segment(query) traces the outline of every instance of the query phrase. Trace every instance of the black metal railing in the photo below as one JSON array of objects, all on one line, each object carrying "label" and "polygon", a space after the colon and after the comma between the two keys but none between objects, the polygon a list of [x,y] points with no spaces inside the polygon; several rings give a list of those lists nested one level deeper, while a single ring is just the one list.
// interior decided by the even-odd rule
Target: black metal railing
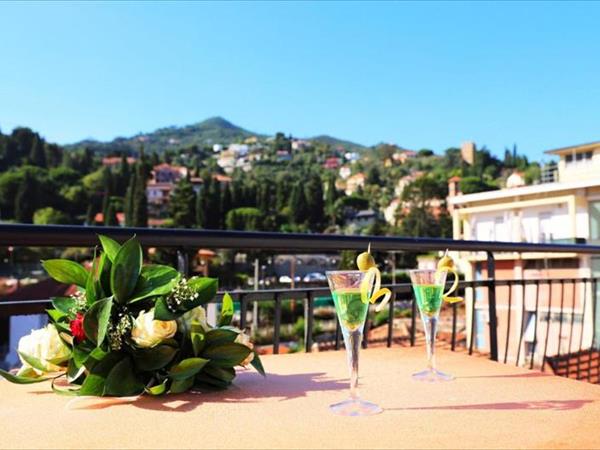
[{"label": "black metal railing", "polygon": [[[61,226],[43,226],[0,224],[0,247],[91,247],[97,244],[97,234],[104,234],[120,240],[136,234],[144,246],[177,249],[179,269],[188,273],[190,250],[199,248],[282,251],[287,252],[337,252],[341,250],[363,250],[369,242],[373,251],[390,252],[394,251],[419,252],[448,250],[480,253],[484,258],[482,262],[487,277],[474,281],[460,281],[459,290],[468,300],[464,306],[450,305],[441,313],[450,323],[447,341],[451,350],[486,353],[493,360],[545,369],[548,364],[556,372],[569,377],[600,382],[600,371],[596,349],[597,297],[598,278],[513,279],[497,280],[495,253],[568,253],[600,255],[600,246],[580,244],[541,244],[366,236],[346,236],[314,234],[244,232],[230,231]],[[253,303],[274,302],[272,352],[279,353],[281,347],[282,305],[289,301],[302,301],[304,324],[304,349],[309,352],[313,348],[315,323],[314,306],[316,297],[330,297],[327,287],[305,287],[296,289],[239,290],[231,292],[240,309],[238,325],[246,329]],[[419,336],[416,304],[413,299],[409,283],[390,285],[394,297],[389,305],[384,342],[388,347],[398,341],[415,346]],[[0,319],[16,315],[42,313],[49,305],[49,299],[31,299],[19,301],[0,301]],[[395,337],[396,311],[410,310],[409,318],[405,319],[408,336]],[[339,324],[336,320],[335,331],[329,340],[321,338],[320,345],[339,348],[341,340]],[[498,322],[499,306],[505,326],[499,335]],[[558,330],[558,344],[548,339]],[[567,341],[563,346],[563,331],[569,335]],[[374,331],[369,320],[365,331]],[[374,340],[365,339],[363,345],[368,346]],[[529,289],[534,289],[534,295],[525,295]],[[487,324],[479,318],[487,314]],[[543,289],[548,289],[548,295],[540,294]],[[215,300],[218,304],[222,296],[221,292]],[[542,334],[538,328],[545,321]],[[559,288],[559,299],[554,293]],[[567,293],[565,286],[573,290]],[[584,326],[591,321],[591,327]]]}]

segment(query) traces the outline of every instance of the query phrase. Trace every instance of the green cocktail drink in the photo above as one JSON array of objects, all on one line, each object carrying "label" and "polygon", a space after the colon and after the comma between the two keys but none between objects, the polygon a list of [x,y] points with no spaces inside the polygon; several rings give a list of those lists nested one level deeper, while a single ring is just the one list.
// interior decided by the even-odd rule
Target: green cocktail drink
[{"label": "green cocktail drink", "polygon": [[352,270],[348,271],[327,271],[327,277],[344,341],[350,375],[350,398],[342,402],[330,405],[331,412],[345,416],[366,416],[380,413],[382,410],[378,405],[361,399],[358,393],[358,371],[359,353],[363,335],[363,330],[369,308],[370,292],[373,288],[374,280],[369,271]]},{"label": "green cocktail drink", "polygon": [[435,342],[439,315],[444,297],[444,292],[447,270],[436,270],[424,269],[422,270],[413,270],[409,271],[410,276],[416,303],[420,312],[423,323],[425,334],[427,350],[427,369],[412,375],[413,380],[429,382],[450,381],[453,377],[436,369],[435,362]]},{"label": "green cocktail drink", "polygon": [[421,313],[429,317],[435,317],[439,312],[442,304],[443,286],[439,285],[421,284],[423,285],[413,285],[413,288],[418,307]]},{"label": "green cocktail drink", "polygon": [[365,322],[368,309],[368,301],[363,301],[361,291],[359,288],[349,288],[334,290],[332,294],[336,309],[342,327],[350,331],[353,331],[363,326]]}]

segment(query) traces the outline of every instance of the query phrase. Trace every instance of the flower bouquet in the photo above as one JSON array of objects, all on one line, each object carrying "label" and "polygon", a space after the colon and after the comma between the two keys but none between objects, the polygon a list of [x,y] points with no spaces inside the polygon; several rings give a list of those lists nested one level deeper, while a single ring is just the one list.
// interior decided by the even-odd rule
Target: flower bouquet
[{"label": "flower bouquet", "polygon": [[[143,264],[142,248],[135,236],[122,245],[105,236],[99,236],[102,250],[95,249],[91,271],[70,260],[56,259],[43,261],[43,266],[50,276],[61,283],[77,285],[79,291],[71,297],[57,297],[52,300],[53,308],[47,311],[52,323],[20,339],[18,352],[23,365],[16,374],[0,370],[0,375],[12,382],[23,384],[52,380],[52,390],[61,394],[85,396],[129,396],[143,394],[158,395],[184,392],[191,389],[203,391],[227,388],[236,376],[235,366],[251,365],[264,376],[263,366],[247,335],[230,325],[233,314],[233,302],[229,294],[224,295],[219,322],[216,327],[208,325],[203,306],[217,294],[217,279],[201,277],[184,278],[175,268],[163,265]],[[61,386],[55,382],[64,377],[67,381]]]}]

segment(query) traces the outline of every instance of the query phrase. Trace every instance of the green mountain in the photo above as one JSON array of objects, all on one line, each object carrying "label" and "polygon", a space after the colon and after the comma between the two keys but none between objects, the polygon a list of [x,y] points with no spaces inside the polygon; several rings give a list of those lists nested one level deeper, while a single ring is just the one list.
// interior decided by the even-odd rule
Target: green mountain
[{"label": "green mountain", "polygon": [[366,149],[367,147],[353,142],[340,139],[327,135],[319,135],[308,139],[309,140],[322,143],[327,144],[335,148],[338,147],[342,147],[347,150],[352,151],[361,151]]},{"label": "green mountain", "polygon": [[158,129],[149,133],[141,133],[131,137],[119,137],[107,142],[92,140],[84,140],[68,146],[69,148],[82,147],[88,147],[92,150],[99,152],[122,151],[137,151],[143,143],[146,152],[161,152],[168,149],[177,149],[197,145],[201,147],[206,145],[221,144],[228,144],[239,141],[252,136],[266,137],[260,134],[249,131],[235,125],[221,117],[213,117],[198,123],[181,127],[173,126]]},{"label": "green mountain", "polygon": [[[185,148],[194,145],[201,147],[208,145],[219,144],[227,145],[231,143],[242,141],[249,137],[255,136],[259,138],[266,138],[266,135],[249,131],[234,124],[221,117],[213,117],[195,124],[180,127],[176,126],[161,128],[149,133],[140,133],[131,137],[118,137],[110,141],[85,140],[66,146],[66,148],[74,148],[87,147],[96,152],[105,153],[118,151],[131,152],[137,152],[142,144],[147,152],[162,152],[169,149]],[[309,138],[309,140],[330,145],[335,148],[342,147],[349,151],[357,151],[366,150],[365,146],[326,135],[321,135]]]}]

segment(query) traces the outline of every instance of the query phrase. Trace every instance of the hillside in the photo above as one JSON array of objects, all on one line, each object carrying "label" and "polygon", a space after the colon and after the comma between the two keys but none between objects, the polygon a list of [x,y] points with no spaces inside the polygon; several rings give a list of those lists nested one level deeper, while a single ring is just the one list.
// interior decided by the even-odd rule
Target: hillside
[{"label": "hillside", "polygon": [[[184,148],[194,145],[203,146],[217,144],[227,145],[254,136],[265,139],[266,135],[249,131],[234,124],[221,117],[213,117],[192,125],[164,127],[148,133],[140,133],[131,137],[118,137],[110,141],[84,140],[64,147],[68,149],[87,147],[96,152],[105,153],[119,151],[130,152],[137,151],[143,142],[146,151],[160,153],[168,149]],[[308,139],[313,141],[330,145],[335,148],[340,146],[350,151],[361,151],[368,148],[356,143],[340,139],[327,135],[320,135]]]},{"label": "hillside", "polygon": [[347,150],[352,151],[361,151],[366,149],[367,147],[353,142],[340,139],[327,135],[321,135],[309,138],[309,140],[322,143],[331,145],[334,148],[339,146],[343,147]]},{"label": "hillside", "polygon": [[196,145],[200,146],[216,144],[229,144],[252,136],[263,137],[263,135],[249,131],[235,125],[221,117],[213,117],[198,123],[181,127],[175,126],[161,128],[149,133],[142,133],[128,138],[124,137],[119,137],[107,142],[91,140],[84,140],[68,146],[68,148],[87,147],[94,151],[100,152],[119,151],[137,151],[142,143],[147,152],[161,152],[168,149],[174,149]]}]

